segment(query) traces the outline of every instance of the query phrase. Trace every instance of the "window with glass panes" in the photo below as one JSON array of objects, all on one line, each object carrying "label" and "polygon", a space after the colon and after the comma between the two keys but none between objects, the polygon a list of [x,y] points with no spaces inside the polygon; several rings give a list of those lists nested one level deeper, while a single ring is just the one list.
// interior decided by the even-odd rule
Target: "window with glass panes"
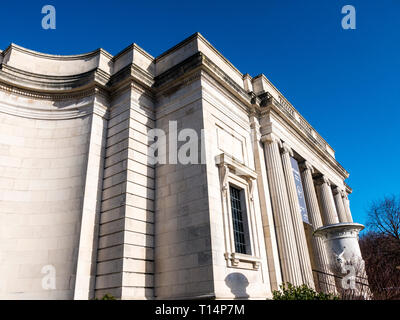
[{"label": "window with glass panes", "polygon": [[237,188],[230,185],[230,191],[231,205],[233,226],[235,247],[235,252],[246,254],[247,252],[246,236],[245,227],[245,212],[243,212],[243,206],[241,194],[243,190]]}]

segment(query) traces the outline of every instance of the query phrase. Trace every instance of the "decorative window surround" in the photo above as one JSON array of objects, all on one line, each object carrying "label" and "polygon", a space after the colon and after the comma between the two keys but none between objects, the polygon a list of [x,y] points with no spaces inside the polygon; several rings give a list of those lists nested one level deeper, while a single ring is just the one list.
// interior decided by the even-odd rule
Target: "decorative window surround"
[{"label": "decorative window surround", "polygon": [[228,189],[228,185],[227,180],[229,171],[236,175],[245,179],[249,183],[250,191],[250,200],[253,201],[253,196],[254,186],[253,182],[257,177],[257,173],[253,170],[249,168],[242,163],[236,160],[224,153],[216,156],[216,163],[220,169],[220,175],[222,192],[226,193]]},{"label": "decorative window surround", "polygon": [[[252,270],[259,270],[260,262],[259,253],[254,241],[259,241],[255,233],[254,200],[253,195],[255,183],[257,177],[257,173],[242,163],[236,160],[224,153],[216,156],[216,163],[219,169],[221,188],[221,194],[223,211],[225,246],[226,251],[224,255],[227,262],[228,267]],[[230,184],[235,185],[243,189],[245,193],[245,203],[248,222],[250,243],[251,251],[251,255],[239,253],[235,252],[234,237],[232,223],[230,196],[228,191]]]}]

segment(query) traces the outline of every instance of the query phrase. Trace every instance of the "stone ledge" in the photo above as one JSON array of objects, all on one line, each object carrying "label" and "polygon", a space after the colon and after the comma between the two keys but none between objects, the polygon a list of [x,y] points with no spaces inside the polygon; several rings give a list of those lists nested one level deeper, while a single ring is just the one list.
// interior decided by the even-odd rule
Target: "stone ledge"
[{"label": "stone ledge", "polygon": [[236,268],[252,270],[259,270],[260,265],[262,260],[258,257],[253,256],[244,254],[236,253],[228,253],[228,252],[224,254],[228,267],[232,267]]}]

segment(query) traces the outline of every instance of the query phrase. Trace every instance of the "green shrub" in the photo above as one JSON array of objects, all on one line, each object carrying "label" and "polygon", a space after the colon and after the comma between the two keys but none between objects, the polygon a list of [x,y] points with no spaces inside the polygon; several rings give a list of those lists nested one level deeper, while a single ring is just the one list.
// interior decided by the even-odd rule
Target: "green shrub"
[{"label": "green shrub", "polygon": [[117,300],[115,297],[110,294],[106,293],[108,294],[106,294],[101,298],[100,299],[96,298],[93,300]]},{"label": "green shrub", "polygon": [[300,286],[294,286],[290,283],[280,285],[280,289],[273,291],[273,300],[339,300],[339,297],[332,294],[328,294],[320,292],[317,292],[311,288],[304,284]]}]

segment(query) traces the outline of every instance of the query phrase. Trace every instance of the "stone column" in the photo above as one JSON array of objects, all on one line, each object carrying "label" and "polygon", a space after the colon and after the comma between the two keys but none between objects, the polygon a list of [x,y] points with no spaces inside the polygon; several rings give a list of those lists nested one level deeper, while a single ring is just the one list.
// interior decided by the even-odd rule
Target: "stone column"
[{"label": "stone column", "polygon": [[323,175],[317,182],[318,187],[317,189],[320,200],[322,219],[325,225],[329,225],[339,223],[338,215],[337,214],[334,201],[332,192],[329,180]]},{"label": "stone column", "polygon": [[339,220],[339,222],[343,223],[344,222],[349,222],[348,220],[348,216],[344,206],[344,203],[342,197],[342,191],[337,187],[335,187],[333,191],[334,199],[335,204]]},{"label": "stone column", "polygon": [[284,174],[280,155],[278,138],[271,134],[262,137],[262,141],[264,145],[268,179],[270,188],[275,227],[278,243],[279,256],[281,265],[283,280],[285,282],[289,282],[294,285],[301,285],[302,279],[300,269],[299,260],[290,209]]},{"label": "stone column", "polygon": [[[322,221],[312,175],[313,167],[306,161],[302,163],[301,173],[308,215],[313,231],[317,230],[318,228],[322,227]],[[321,238],[312,236],[311,240],[313,252],[313,257],[314,264],[318,271],[323,272],[317,275],[319,288],[322,291],[326,293],[332,292],[336,292],[336,286],[333,278],[324,274],[330,274],[329,261],[325,246]]]},{"label": "stone column", "polygon": [[353,222],[352,215],[350,209],[349,201],[347,193],[345,191],[342,193],[342,197],[345,210],[348,222]]},{"label": "stone column", "polygon": [[299,258],[300,267],[303,280],[303,283],[306,284],[312,288],[314,288],[314,283],[311,265],[303,223],[296,187],[294,179],[290,157],[293,156],[292,150],[283,142],[282,155],[282,161],[289,201],[292,219]]}]

